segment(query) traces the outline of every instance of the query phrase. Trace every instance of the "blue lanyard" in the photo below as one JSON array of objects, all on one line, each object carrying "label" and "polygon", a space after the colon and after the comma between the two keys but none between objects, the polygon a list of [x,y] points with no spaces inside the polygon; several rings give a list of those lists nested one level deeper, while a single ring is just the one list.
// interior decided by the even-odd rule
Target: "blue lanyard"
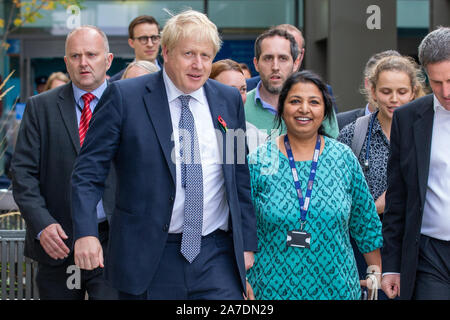
[{"label": "blue lanyard", "polygon": [[313,156],[309,178],[307,186],[306,195],[304,199],[301,190],[301,185],[298,178],[298,174],[296,169],[295,162],[287,133],[284,138],[284,142],[290,165],[299,202],[300,208],[301,231],[303,231],[303,227],[306,221],[306,217],[310,202],[314,180],[315,178],[318,161],[320,150],[321,144],[321,140],[320,135],[318,135],[314,153]]},{"label": "blue lanyard", "polygon": [[364,168],[366,171],[369,167],[369,157],[371,141],[372,131],[373,125],[378,113],[378,110],[377,110],[372,118],[370,122],[368,131],[369,131],[367,142],[365,159],[364,162]]}]

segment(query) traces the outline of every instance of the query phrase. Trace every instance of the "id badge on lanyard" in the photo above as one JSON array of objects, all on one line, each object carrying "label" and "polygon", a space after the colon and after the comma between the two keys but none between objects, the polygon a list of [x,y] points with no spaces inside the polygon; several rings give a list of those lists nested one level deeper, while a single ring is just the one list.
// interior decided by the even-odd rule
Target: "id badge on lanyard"
[{"label": "id badge on lanyard", "polygon": [[300,230],[290,230],[287,234],[286,244],[287,248],[290,247],[304,248],[309,249],[311,241],[311,234],[304,231],[304,226],[306,222],[306,217],[310,202],[313,185],[316,173],[317,165],[320,151],[321,143],[320,135],[318,135],[310,171],[305,198],[303,197],[294,158],[287,133],[284,138],[284,142],[289,161],[289,163],[293,177],[294,183],[296,189],[300,207]]}]

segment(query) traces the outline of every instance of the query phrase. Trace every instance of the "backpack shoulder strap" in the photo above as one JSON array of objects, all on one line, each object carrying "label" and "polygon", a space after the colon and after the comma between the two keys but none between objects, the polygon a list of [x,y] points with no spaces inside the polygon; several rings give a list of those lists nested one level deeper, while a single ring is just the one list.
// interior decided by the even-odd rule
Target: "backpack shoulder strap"
[{"label": "backpack shoulder strap", "polygon": [[353,136],[351,148],[351,149],[358,159],[367,133],[370,120],[371,114],[360,117],[356,119],[355,126],[354,134]]}]

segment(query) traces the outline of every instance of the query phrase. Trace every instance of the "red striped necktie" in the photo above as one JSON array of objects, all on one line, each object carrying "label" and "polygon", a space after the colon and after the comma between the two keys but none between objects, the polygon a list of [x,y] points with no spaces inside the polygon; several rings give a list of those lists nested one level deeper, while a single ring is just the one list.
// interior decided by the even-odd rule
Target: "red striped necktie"
[{"label": "red striped necktie", "polygon": [[87,93],[82,96],[82,98],[84,102],[84,107],[82,111],[79,127],[80,147],[82,146],[86,135],[86,133],[89,127],[89,123],[92,117],[92,111],[91,113],[90,103],[95,97],[92,93]]}]

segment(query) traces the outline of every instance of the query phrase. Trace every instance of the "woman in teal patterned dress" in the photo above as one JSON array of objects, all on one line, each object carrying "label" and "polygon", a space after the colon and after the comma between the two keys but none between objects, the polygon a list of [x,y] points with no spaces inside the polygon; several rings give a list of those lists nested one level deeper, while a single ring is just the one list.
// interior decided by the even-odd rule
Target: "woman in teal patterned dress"
[{"label": "woman in teal patterned dress", "polygon": [[[353,236],[368,265],[376,265],[381,272],[380,248],[382,244],[381,226],[374,203],[358,161],[349,148],[333,139],[323,135],[321,125],[323,118],[330,114],[332,106],[325,84],[317,75],[307,71],[294,73],[285,83],[280,95],[278,109],[278,124],[283,119],[286,126],[288,139],[284,135],[257,148],[249,157],[253,201],[257,217],[259,248],[254,265],[248,272],[248,281],[257,299],[360,299],[361,289],[357,269],[349,235]],[[291,150],[297,172],[304,204],[309,203],[302,231],[300,203],[287,153],[287,149]],[[291,240],[290,244],[309,242],[310,248],[287,246],[287,234],[293,231],[307,233],[302,240]],[[315,149],[319,154],[314,178],[311,170]],[[306,191],[309,180],[313,181],[310,202]]]}]

